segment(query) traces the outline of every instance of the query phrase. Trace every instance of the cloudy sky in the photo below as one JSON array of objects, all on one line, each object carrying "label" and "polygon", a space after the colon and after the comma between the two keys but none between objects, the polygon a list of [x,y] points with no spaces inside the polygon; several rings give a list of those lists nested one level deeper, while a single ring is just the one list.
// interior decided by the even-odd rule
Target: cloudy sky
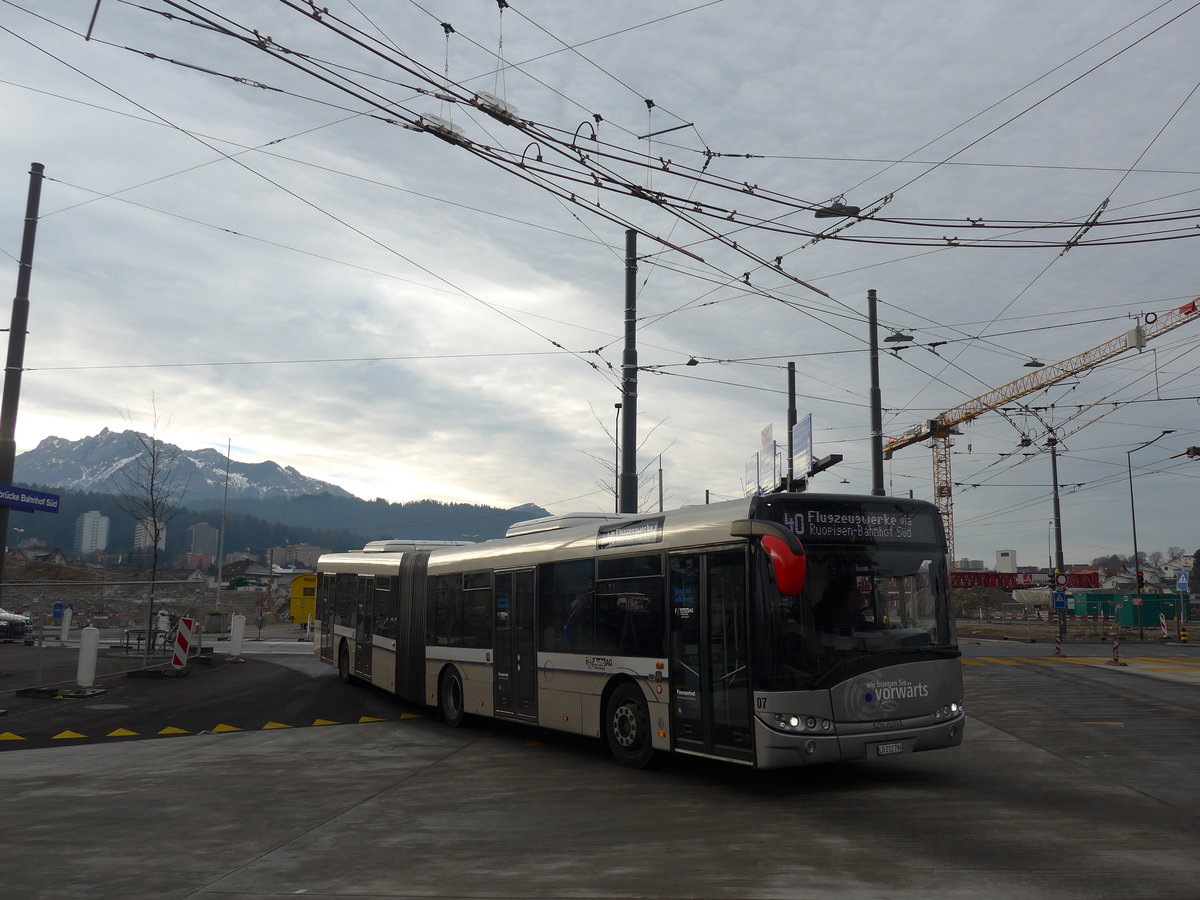
[{"label": "cloudy sky", "polygon": [[[844,462],[814,479],[814,490],[871,492],[867,290],[878,291],[881,335],[913,335],[880,358],[884,433],[890,436],[1033,372],[1025,363],[1065,361],[1142,326],[1163,329],[1200,290],[1195,264],[1200,228],[1200,103],[1195,62],[1200,12],[1189,0],[1016,2],[549,2],[330,0],[318,19],[305,2],[142,1],[94,0],[0,0],[0,256],[15,287],[30,162],[45,164],[17,440],[21,452],[49,435],[75,439],[109,428],[153,429],[184,448],[232,446],[236,460],[275,460],[369,498],[466,500],[509,507],[532,502],[555,512],[613,509],[612,468],[623,339],[626,229],[638,230],[638,432],[644,508],[657,508],[659,458],[667,507],[737,496],[766,425],[786,439],[788,361],[795,362],[799,414],[812,414],[815,455],[843,454]],[[1200,442],[1200,320],[1185,324],[964,424],[951,452],[956,554],[993,563],[996,549],[1016,549],[1021,564],[1047,563],[1052,515],[1048,434],[1058,435],[1064,550],[1070,563],[1132,549],[1129,468],[1132,464],[1140,550],[1200,547],[1196,502],[1200,461],[1177,455]],[[888,492],[933,499],[932,453],[927,442],[902,449],[884,467]],[[858,207],[865,219],[815,218],[814,210],[835,202]],[[479,91],[501,99],[516,118],[481,111]],[[454,142],[431,132],[448,123]]]}]

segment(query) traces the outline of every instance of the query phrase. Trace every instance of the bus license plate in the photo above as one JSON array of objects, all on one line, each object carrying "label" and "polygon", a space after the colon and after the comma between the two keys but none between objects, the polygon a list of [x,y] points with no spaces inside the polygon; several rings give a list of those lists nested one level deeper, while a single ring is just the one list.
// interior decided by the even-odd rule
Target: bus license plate
[{"label": "bus license plate", "polygon": [[880,757],[905,753],[905,744],[902,742],[890,742],[888,743],[875,744],[876,756]]}]

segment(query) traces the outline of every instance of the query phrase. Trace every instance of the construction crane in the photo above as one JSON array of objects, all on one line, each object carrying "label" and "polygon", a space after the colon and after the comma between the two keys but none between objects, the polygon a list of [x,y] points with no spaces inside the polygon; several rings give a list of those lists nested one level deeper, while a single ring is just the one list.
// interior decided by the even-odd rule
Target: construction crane
[{"label": "construction crane", "polygon": [[884,457],[890,459],[895,451],[932,438],[934,499],[943,516],[951,567],[955,565],[951,463],[952,436],[959,433],[957,426],[970,421],[985,413],[1092,368],[1105,361],[1133,349],[1142,350],[1149,341],[1190,322],[1200,319],[1199,296],[1178,309],[1162,315],[1147,313],[1144,322],[1126,333],[1076,356],[1044,366],[1029,374],[944,412],[888,441],[884,448]]}]

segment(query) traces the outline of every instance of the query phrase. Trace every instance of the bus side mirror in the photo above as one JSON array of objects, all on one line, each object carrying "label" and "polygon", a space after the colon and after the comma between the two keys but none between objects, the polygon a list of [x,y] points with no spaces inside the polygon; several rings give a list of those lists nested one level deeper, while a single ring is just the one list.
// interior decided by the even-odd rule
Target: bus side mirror
[{"label": "bus side mirror", "polygon": [[778,588],[782,596],[801,594],[806,578],[807,558],[802,549],[798,555],[784,540],[773,535],[763,535],[761,539],[761,546],[771,559]]}]

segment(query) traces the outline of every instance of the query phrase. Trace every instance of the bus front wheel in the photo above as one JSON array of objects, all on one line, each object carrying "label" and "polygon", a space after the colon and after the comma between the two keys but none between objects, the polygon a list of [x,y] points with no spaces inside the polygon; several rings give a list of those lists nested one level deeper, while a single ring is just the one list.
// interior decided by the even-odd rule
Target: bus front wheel
[{"label": "bus front wheel", "polygon": [[465,712],[463,687],[461,677],[456,669],[450,668],[442,675],[439,694],[439,709],[445,723],[451,727],[458,727],[463,721]]},{"label": "bus front wheel", "polygon": [[649,765],[654,755],[649,713],[640,688],[635,684],[627,682],[617,687],[610,696],[605,711],[605,733],[610,750],[618,763],[624,766],[639,769]]}]

